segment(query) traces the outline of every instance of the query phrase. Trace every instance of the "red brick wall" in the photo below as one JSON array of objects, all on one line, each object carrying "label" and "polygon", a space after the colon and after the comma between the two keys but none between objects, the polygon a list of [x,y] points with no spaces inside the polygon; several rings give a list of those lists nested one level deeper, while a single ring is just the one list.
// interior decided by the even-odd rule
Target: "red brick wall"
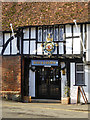
[{"label": "red brick wall", "polygon": [[5,93],[9,93],[10,91],[11,94],[16,93],[17,93],[17,92],[21,94],[21,57],[19,56],[3,56],[2,59],[2,91],[5,95]]}]

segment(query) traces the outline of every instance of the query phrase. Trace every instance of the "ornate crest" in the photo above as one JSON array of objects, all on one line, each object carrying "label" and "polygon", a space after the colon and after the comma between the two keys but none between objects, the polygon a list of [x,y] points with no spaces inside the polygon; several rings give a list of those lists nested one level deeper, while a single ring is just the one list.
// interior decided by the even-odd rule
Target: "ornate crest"
[{"label": "ornate crest", "polygon": [[53,41],[53,39],[54,38],[50,37],[50,33],[49,32],[47,39],[47,40],[43,45],[43,50],[47,53],[48,53],[49,56],[51,56],[51,54],[55,51],[56,45]]}]

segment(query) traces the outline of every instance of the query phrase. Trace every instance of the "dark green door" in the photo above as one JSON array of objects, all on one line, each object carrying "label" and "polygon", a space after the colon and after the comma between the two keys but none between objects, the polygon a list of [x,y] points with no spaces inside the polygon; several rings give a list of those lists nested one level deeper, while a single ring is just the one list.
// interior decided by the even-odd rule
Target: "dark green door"
[{"label": "dark green door", "polygon": [[48,98],[56,99],[60,99],[61,97],[61,84],[60,77],[61,79],[60,73],[60,69],[59,71],[58,67],[49,67],[51,68],[47,67],[41,67],[40,69],[40,66],[37,70],[37,77],[36,75],[37,79],[37,85],[38,83],[37,92],[38,98],[46,98],[50,99]]}]

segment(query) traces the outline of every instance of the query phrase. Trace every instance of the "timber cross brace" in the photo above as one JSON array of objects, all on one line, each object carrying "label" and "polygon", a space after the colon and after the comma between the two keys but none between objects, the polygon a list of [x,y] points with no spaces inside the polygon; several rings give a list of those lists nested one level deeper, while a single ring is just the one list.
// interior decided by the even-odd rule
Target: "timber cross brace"
[{"label": "timber cross brace", "polygon": [[[22,35],[22,31],[17,30],[15,35],[10,37],[4,45],[2,45],[3,48],[1,54],[2,56],[4,52],[10,41],[11,42],[13,40],[15,39],[13,38],[20,37]],[[18,38],[17,41],[19,41]],[[18,46],[17,45],[17,47],[18,47]]]}]

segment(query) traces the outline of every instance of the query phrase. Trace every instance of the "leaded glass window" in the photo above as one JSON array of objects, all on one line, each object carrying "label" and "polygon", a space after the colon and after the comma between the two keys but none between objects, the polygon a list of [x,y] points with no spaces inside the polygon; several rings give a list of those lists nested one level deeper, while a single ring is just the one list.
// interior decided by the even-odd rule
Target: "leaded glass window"
[{"label": "leaded glass window", "polygon": [[76,85],[79,85],[77,86],[81,85],[85,85],[85,78],[84,67],[83,63],[76,63]]},{"label": "leaded glass window", "polygon": [[50,27],[48,29],[48,34],[50,34],[50,38],[53,38],[53,29],[54,28]]},{"label": "leaded glass window", "polygon": [[42,27],[39,27],[38,30],[38,42],[42,42]]},{"label": "leaded glass window", "polygon": [[58,28],[56,26],[54,29],[54,41],[58,41]]},{"label": "leaded glass window", "polygon": [[63,35],[64,37],[64,32],[63,27],[59,27],[59,41],[63,41],[64,40]]},{"label": "leaded glass window", "polygon": [[47,38],[47,30],[46,26],[43,30],[43,41],[45,42]]}]

